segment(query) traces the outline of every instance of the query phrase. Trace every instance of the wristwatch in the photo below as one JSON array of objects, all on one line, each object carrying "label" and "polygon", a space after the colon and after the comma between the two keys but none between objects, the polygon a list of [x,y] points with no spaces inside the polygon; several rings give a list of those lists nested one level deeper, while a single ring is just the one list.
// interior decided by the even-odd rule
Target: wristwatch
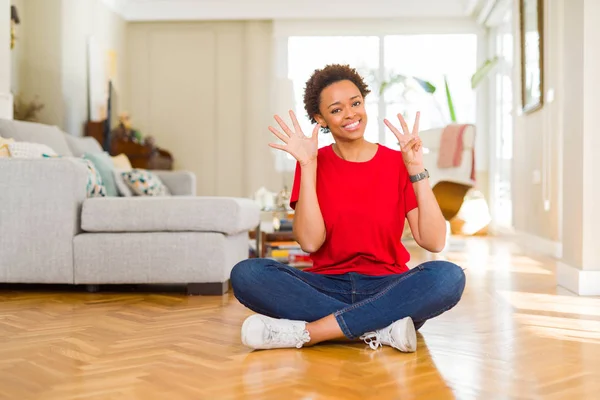
[{"label": "wristwatch", "polygon": [[426,178],[429,178],[429,173],[427,169],[424,169],[424,171],[418,174],[409,176],[411,183],[414,183],[422,180]]}]

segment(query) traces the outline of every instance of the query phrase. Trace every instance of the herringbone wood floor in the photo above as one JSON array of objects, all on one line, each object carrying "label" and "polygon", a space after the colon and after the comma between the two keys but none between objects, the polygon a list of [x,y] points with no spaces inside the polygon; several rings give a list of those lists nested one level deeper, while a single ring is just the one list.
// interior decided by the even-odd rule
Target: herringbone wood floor
[{"label": "herringbone wood floor", "polygon": [[[189,297],[176,293],[104,293],[88,294],[81,291],[0,290],[0,399],[34,399],[359,399],[598,399],[600,393],[600,299],[578,297],[556,288],[553,262],[521,253],[511,245],[496,239],[474,238],[459,242],[443,256],[467,268],[467,287],[462,301],[455,309],[427,323],[421,330],[418,353],[404,354],[390,348],[373,351],[361,343],[320,345],[312,348],[251,352],[240,344],[239,332],[242,320],[251,314],[230,295],[219,297]],[[427,256],[415,249],[412,264],[425,260]]]}]

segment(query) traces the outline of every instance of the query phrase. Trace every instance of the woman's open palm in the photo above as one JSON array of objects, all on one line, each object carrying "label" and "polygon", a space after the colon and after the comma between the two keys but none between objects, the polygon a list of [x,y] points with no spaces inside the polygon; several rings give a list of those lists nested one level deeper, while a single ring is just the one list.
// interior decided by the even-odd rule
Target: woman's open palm
[{"label": "woman's open palm", "polygon": [[270,147],[285,151],[291,155],[303,166],[308,164],[317,158],[318,150],[318,133],[320,126],[317,124],[314,128],[311,137],[305,136],[301,129],[294,113],[290,109],[289,113],[293,124],[294,130],[293,132],[277,114],[275,118],[284,133],[269,125],[269,130],[276,136],[286,144],[283,144],[269,143]]},{"label": "woman's open palm", "polygon": [[423,156],[422,141],[419,135],[419,124],[420,112],[417,112],[415,122],[411,133],[406,122],[401,114],[398,114],[398,118],[403,131],[402,133],[386,119],[383,121],[394,134],[398,140],[402,154],[402,156],[406,166],[413,165],[419,165],[423,164]]}]

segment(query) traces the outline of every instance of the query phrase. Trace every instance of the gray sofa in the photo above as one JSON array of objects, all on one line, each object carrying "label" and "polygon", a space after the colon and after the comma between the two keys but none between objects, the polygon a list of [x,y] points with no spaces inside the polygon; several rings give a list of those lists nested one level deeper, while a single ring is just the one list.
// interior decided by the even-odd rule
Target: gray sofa
[{"label": "gray sofa", "polygon": [[[155,171],[173,195],[165,197],[86,197],[87,168],[64,158],[39,159],[0,158],[0,283],[24,283],[88,285],[92,290],[103,284],[151,284],[186,285],[189,294],[221,294],[226,293],[231,270],[236,263],[248,257],[248,231],[259,224],[259,208],[250,198],[196,197],[196,180],[193,174],[183,171]],[[40,124],[0,119],[0,137],[45,144],[61,155],[78,157],[87,152],[103,152],[97,141],[89,137],[78,138],[64,133],[57,128]]]}]

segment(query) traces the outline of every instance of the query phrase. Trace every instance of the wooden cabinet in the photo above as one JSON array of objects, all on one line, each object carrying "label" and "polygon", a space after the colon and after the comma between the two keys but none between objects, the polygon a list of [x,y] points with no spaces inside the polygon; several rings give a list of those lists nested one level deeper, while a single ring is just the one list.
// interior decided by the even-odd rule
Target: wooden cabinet
[{"label": "wooden cabinet", "polygon": [[105,121],[87,122],[86,127],[85,134],[95,138],[108,152],[112,156],[123,154],[127,155],[133,167],[136,168],[154,170],[173,170],[173,157],[168,151],[160,148],[153,145],[136,143],[130,140],[110,137],[106,138],[105,131]]}]

